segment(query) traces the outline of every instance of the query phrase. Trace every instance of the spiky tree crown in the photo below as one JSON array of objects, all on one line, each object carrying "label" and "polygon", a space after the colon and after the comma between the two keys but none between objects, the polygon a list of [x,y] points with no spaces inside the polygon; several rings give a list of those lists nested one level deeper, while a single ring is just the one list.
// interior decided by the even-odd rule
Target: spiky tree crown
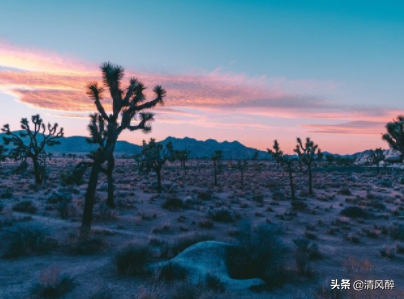
[{"label": "spiky tree crown", "polygon": [[404,122],[404,115],[400,115],[395,118],[397,119],[387,123],[386,126],[387,133],[383,134],[382,135],[382,140],[388,142],[389,146],[395,150],[400,151],[403,156],[404,154],[404,134],[403,130]]},{"label": "spiky tree crown", "polygon": [[212,154],[211,159],[213,161],[219,161],[221,160],[223,155],[223,151],[221,150],[217,150],[213,153],[215,154]]},{"label": "spiky tree crown", "polygon": [[[130,78],[128,88],[122,88],[122,80],[124,76],[124,70],[121,66],[106,62],[101,65],[101,69],[103,81],[105,88],[99,85],[98,82],[91,82],[87,84],[87,94],[94,102],[98,111],[97,116],[91,115],[89,128],[92,140],[91,143],[100,144],[100,137],[104,137],[104,132],[108,132],[108,138],[116,140],[121,132],[126,129],[132,131],[141,129],[144,133],[148,133],[152,130],[151,123],[154,119],[154,114],[149,112],[143,111],[154,107],[158,104],[163,104],[164,97],[166,96],[166,91],[159,85],[155,86],[153,90],[156,98],[147,102],[144,92],[146,88],[142,82],[135,78]],[[102,104],[103,96],[105,89],[108,89],[112,100],[112,113],[108,115],[105,110]],[[138,120],[138,125],[130,125],[133,120]],[[118,126],[118,119],[119,115],[121,118]]]},{"label": "spiky tree crown", "polygon": [[311,138],[306,138],[306,141],[304,146],[300,138],[297,138],[297,144],[295,149],[294,150],[297,154],[299,158],[304,164],[309,165],[313,162],[318,155],[322,156],[321,150],[319,149],[317,144],[313,144],[315,143],[309,139]]},{"label": "spiky tree crown", "polygon": [[295,157],[288,155],[284,155],[284,153],[280,148],[280,146],[277,140],[274,140],[273,148],[272,150],[268,148],[267,149],[268,153],[274,158],[277,163],[285,164],[287,165],[291,165],[296,159]]}]

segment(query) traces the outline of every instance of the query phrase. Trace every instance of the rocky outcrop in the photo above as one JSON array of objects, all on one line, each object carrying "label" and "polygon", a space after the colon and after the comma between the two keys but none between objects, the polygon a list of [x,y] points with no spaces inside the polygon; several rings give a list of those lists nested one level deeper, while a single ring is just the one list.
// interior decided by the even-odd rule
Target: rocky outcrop
[{"label": "rocky outcrop", "polygon": [[265,282],[259,278],[238,280],[231,278],[228,273],[226,265],[226,257],[227,249],[235,245],[223,242],[213,241],[207,241],[205,242],[201,242],[189,247],[177,256],[169,261],[156,264],[152,266],[154,268],[163,266],[168,263],[172,263],[178,265],[186,270],[188,281],[192,283],[197,284],[205,279],[207,275],[213,275],[221,281],[227,290],[235,291],[238,290],[245,290],[257,287],[264,286]]}]

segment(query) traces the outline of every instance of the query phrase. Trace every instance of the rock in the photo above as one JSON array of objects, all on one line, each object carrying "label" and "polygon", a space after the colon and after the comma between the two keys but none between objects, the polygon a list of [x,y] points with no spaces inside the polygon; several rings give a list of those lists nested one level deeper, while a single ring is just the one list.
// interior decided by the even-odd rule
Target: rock
[{"label": "rock", "polygon": [[188,279],[192,284],[197,284],[206,277],[207,274],[211,274],[217,277],[224,285],[226,289],[231,291],[244,290],[265,285],[264,281],[258,278],[238,280],[230,278],[226,265],[226,255],[227,249],[237,245],[235,245],[223,242],[213,241],[205,241],[192,245],[177,256],[169,261],[151,265],[152,268],[163,266],[168,263],[173,263],[182,267],[186,270]]}]

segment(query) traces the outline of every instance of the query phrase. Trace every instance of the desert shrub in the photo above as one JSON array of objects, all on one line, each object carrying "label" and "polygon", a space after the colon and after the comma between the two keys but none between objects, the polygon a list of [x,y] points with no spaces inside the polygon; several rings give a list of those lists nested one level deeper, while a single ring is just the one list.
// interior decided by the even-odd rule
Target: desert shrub
[{"label": "desert shrub", "polygon": [[39,282],[35,284],[32,288],[31,292],[34,298],[50,298],[48,299],[55,298],[59,298],[74,289],[75,285],[75,280],[66,274],[62,274],[55,268],[51,268],[45,271],[41,271]]},{"label": "desert shrub", "polygon": [[212,198],[212,193],[209,191],[199,191],[198,194],[198,198],[202,200],[211,200]]},{"label": "desert shrub", "polygon": [[57,242],[49,237],[49,232],[45,228],[40,225],[34,224],[17,224],[10,229],[5,235],[4,239],[6,240],[6,248],[3,254],[3,258],[15,258],[33,253],[44,253],[57,246]]},{"label": "desert shrub", "polygon": [[186,269],[177,263],[169,262],[164,265],[158,269],[158,279],[161,280],[167,281],[181,280],[185,280],[186,278]]},{"label": "desert shrub", "polygon": [[180,209],[184,207],[183,202],[182,200],[176,197],[170,197],[166,199],[165,200],[162,206],[165,209],[171,210]]},{"label": "desert shrub", "polygon": [[112,291],[108,288],[104,286],[105,287],[100,287],[96,290],[91,293],[88,298],[89,299],[113,299],[114,297]]},{"label": "desert shrub", "polygon": [[151,253],[147,246],[134,243],[131,243],[120,249],[118,251],[115,255],[114,262],[116,266],[117,272],[122,275],[130,276],[143,275],[146,271],[146,267],[147,263],[150,259]]},{"label": "desert shrub", "polygon": [[215,221],[222,222],[231,222],[235,221],[238,217],[238,216],[235,211],[225,206],[220,206],[222,207],[214,208],[210,208],[207,212],[207,217],[210,218]]},{"label": "desert shrub", "polygon": [[69,217],[74,215],[76,210],[75,209],[74,205],[72,204],[71,200],[64,200],[66,201],[62,201],[57,204],[56,208],[59,215],[62,219],[65,219]]},{"label": "desert shrub", "polygon": [[100,237],[91,235],[83,237],[76,233],[71,233],[67,235],[65,246],[69,254],[78,255],[90,255],[95,254],[100,252],[104,249],[106,245],[104,240]]},{"label": "desert shrub", "polygon": [[303,210],[307,208],[307,204],[304,201],[300,200],[292,200],[291,203],[292,208],[295,210]]},{"label": "desert shrub", "polygon": [[313,273],[311,268],[310,261],[311,260],[321,257],[318,247],[317,243],[313,243],[308,239],[304,238],[294,239],[293,241],[296,246],[295,256],[295,260],[298,270],[301,275],[311,276]]},{"label": "desert shrub", "polygon": [[13,194],[11,190],[7,188],[5,188],[5,189],[1,191],[0,196],[1,199],[7,199],[12,198]]},{"label": "desert shrub", "polygon": [[261,194],[257,194],[253,195],[251,199],[256,202],[258,203],[262,203],[260,204],[264,203],[264,196]]},{"label": "desert shrub", "polygon": [[216,275],[209,273],[205,276],[205,284],[207,288],[214,291],[214,292],[218,292],[221,293],[225,291],[225,285]]},{"label": "desert shrub", "polygon": [[211,220],[207,219],[204,219],[198,222],[199,227],[203,228],[207,228],[209,229],[213,228],[214,224]]},{"label": "desert shrub", "polygon": [[58,191],[54,191],[48,196],[47,201],[48,203],[55,204],[61,202],[70,201],[72,200],[72,196],[71,193],[64,191],[60,190]]},{"label": "desert shrub", "polygon": [[392,246],[388,245],[384,245],[380,250],[380,252],[381,256],[389,258],[394,258],[396,254],[396,248]]},{"label": "desert shrub", "polygon": [[345,187],[346,188],[342,188],[341,191],[340,189],[338,193],[342,195],[348,195],[346,196],[352,195],[352,192],[349,190],[351,189],[349,189]]},{"label": "desert shrub", "polygon": [[2,212],[4,208],[4,205],[0,203],[0,212]]},{"label": "desert shrub", "polygon": [[388,232],[391,238],[392,238],[395,240],[404,240],[404,225],[398,223],[394,223],[393,225],[388,228]]},{"label": "desert shrub", "polygon": [[360,207],[356,206],[351,206],[343,209],[340,213],[341,215],[352,218],[365,218],[367,215],[366,211]]},{"label": "desert shrub", "polygon": [[36,207],[31,200],[27,200],[16,203],[13,207],[13,211],[23,212],[28,213],[34,214],[35,213],[37,209]]},{"label": "desert shrub", "polygon": [[279,286],[283,284],[284,278],[284,256],[286,248],[280,237],[282,230],[276,226],[268,224],[263,224],[253,228],[250,223],[244,223],[240,229],[237,238],[238,242],[237,246],[228,249],[226,260],[226,264],[231,277],[237,279],[260,278],[264,280],[268,286]]}]

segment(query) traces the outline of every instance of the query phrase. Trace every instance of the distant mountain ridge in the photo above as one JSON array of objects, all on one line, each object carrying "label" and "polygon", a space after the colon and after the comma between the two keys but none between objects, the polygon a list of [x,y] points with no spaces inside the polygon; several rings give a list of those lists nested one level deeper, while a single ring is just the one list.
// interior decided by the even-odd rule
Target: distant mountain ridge
[{"label": "distant mountain ridge", "polygon": [[[180,138],[170,136],[158,143],[166,144],[171,141],[175,150],[190,150],[190,158],[208,158],[217,150],[223,150],[223,159],[251,159],[255,152],[258,152],[258,159],[270,159],[269,154],[265,151],[258,150],[244,145],[237,141],[228,142],[228,141],[219,142],[213,139],[208,139],[203,141],[188,137]],[[87,153],[96,148],[96,145],[90,144],[86,141],[86,137],[82,136],[72,136],[68,137],[63,137],[59,140],[61,144],[51,147],[47,152],[58,153],[71,153],[82,154]],[[133,155],[140,152],[142,147],[138,145],[125,141],[117,141],[115,153],[121,155]],[[343,155],[335,154],[333,155],[344,157],[351,157],[357,160],[363,160],[362,157],[369,155],[369,150],[364,150],[364,151],[349,155]],[[5,133],[0,133],[0,144],[3,144],[3,136],[6,136]],[[330,154],[329,152],[323,151],[324,155]]]}]

